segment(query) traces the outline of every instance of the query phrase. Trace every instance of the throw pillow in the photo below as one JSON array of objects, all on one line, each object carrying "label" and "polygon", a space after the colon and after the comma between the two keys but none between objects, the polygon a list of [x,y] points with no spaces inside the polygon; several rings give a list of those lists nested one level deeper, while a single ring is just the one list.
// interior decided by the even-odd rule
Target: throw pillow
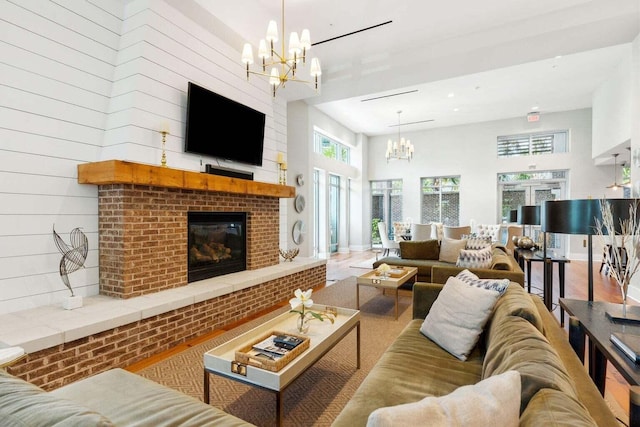
[{"label": "throw pillow", "polygon": [[455,426],[476,427],[494,426],[515,427],[519,426],[520,404],[520,374],[516,371],[508,371],[502,374],[489,377],[475,384],[460,387],[447,395],[439,397],[429,396],[419,401],[388,407],[378,408],[369,415],[367,427],[382,427],[420,425],[427,424],[432,427],[441,427]]},{"label": "throw pillow", "polygon": [[466,240],[462,240],[447,238],[442,238],[440,246],[439,261],[448,262],[454,264],[457,262],[458,256],[461,250],[463,250],[466,246]]},{"label": "throw pillow", "polygon": [[421,333],[432,340],[442,348],[464,362],[476,344],[483,329],[500,295],[498,291],[470,285],[455,277],[449,277],[433,304],[420,328]]},{"label": "throw pillow", "polygon": [[466,268],[476,268],[487,269],[491,267],[492,263],[492,249],[489,245],[483,249],[476,250],[472,250],[464,249],[460,251],[458,258],[456,262],[456,266]]},{"label": "throw pillow", "polygon": [[509,285],[509,279],[480,279],[478,276],[467,269],[465,269],[457,274],[455,277],[467,284],[473,286],[494,290],[500,293],[501,295],[505,293]]},{"label": "throw pillow", "polygon": [[492,242],[490,237],[482,237],[472,236],[467,238],[466,249],[475,250],[483,249],[489,246],[492,246]]},{"label": "throw pillow", "polygon": [[438,241],[434,239],[433,240],[415,241],[399,241],[401,258],[406,259],[438,260],[440,251]]}]

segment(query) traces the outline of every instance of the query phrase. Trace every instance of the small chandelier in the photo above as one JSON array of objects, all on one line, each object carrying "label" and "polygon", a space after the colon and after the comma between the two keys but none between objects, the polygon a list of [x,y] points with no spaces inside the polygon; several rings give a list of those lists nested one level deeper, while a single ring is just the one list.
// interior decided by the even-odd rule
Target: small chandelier
[{"label": "small chandelier", "polygon": [[386,155],[387,162],[391,159],[407,160],[410,161],[413,156],[414,150],[414,146],[410,141],[400,137],[400,115],[403,111],[398,111],[398,140],[396,141],[388,140]]},{"label": "small chandelier", "polygon": [[[242,62],[246,65],[247,81],[251,73],[268,77],[274,98],[278,88],[283,87],[289,81],[311,84],[312,82],[298,78],[297,74],[299,63],[306,64],[307,51],[311,48],[310,31],[304,28],[299,38],[297,32],[291,32],[289,40],[289,50],[285,51],[285,37],[284,0],[282,0],[282,22],[281,53],[276,52],[275,44],[278,40],[278,33],[276,21],[272,20],[269,22],[265,39],[260,40],[258,50],[258,56],[261,60],[262,71],[250,71],[250,65],[254,63],[253,50],[251,43],[245,43],[242,54]],[[314,78],[313,84],[317,93],[318,87],[318,78],[321,74],[320,61],[316,58],[311,59],[310,76]],[[269,67],[271,72],[266,72]]]}]

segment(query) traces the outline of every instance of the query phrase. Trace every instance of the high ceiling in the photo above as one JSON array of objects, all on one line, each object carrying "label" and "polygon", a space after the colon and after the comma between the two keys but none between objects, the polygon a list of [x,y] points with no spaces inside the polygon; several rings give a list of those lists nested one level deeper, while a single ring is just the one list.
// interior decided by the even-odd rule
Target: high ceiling
[{"label": "high ceiling", "polygon": [[[286,0],[284,8],[286,38],[291,31],[310,29],[313,46],[309,55],[320,58],[323,70],[321,91],[318,95],[304,85],[291,83],[277,94],[289,100],[303,99],[352,130],[371,136],[396,132],[400,109],[403,132],[514,117],[523,117],[536,108],[543,118],[545,113],[590,107],[593,93],[629,55],[631,43],[640,33],[640,0],[394,0]],[[275,18],[281,31],[282,2],[277,0],[195,0],[240,35],[238,52],[243,41],[251,42],[255,47],[265,35],[268,21]]]}]

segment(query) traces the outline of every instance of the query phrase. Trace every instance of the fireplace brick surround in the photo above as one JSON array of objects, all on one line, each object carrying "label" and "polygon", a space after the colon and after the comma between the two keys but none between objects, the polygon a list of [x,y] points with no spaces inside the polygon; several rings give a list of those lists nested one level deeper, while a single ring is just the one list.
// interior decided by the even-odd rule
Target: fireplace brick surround
[{"label": "fireplace brick surround", "polygon": [[[92,301],[80,310],[91,320],[84,325],[60,326],[48,316],[44,321],[53,331],[21,343],[22,338],[4,339],[8,345],[23,345],[28,353],[27,357],[7,370],[11,373],[49,390],[115,367],[126,367],[183,343],[261,312],[289,299],[296,288],[315,288],[326,284],[326,260],[311,260],[280,264],[279,259],[279,197],[292,198],[296,191],[291,187],[247,181],[120,161],[109,161],[79,165],[78,182],[98,185],[100,270],[100,296],[86,298]],[[187,214],[188,210],[247,212],[247,271],[187,284]],[[27,320],[32,321],[33,312],[11,313],[6,319],[24,325]],[[148,298],[166,301],[145,309]],[[67,314],[61,309],[53,309],[61,316]],[[168,301],[161,299],[166,294],[172,295]],[[113,319],[104,318],[106,313],[112,313]]]},{"label": "fireplace brick surround", "polygon": [[247,212],[247,270],[254,270],[279,263],[279,198],[255,196],[123,184],[112,184],[99,186],[99,208],[100,294],[119,298],[129,298],[176,287],[187,285],[187,212],[192,211]]}]

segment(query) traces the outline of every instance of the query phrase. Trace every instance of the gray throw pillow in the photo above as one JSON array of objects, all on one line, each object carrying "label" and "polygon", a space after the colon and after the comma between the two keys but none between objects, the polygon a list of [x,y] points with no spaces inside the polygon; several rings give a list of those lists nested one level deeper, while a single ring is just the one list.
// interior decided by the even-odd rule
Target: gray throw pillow
[{"label": "gray throw pillow", "polygon": [[491,314],[493,309],[501,294],[496,290],[470,285],[454,277],[449,277],[429,311],[420,329],[421,333],[460,360],[465,361],[476,344],[483,329]]}]

